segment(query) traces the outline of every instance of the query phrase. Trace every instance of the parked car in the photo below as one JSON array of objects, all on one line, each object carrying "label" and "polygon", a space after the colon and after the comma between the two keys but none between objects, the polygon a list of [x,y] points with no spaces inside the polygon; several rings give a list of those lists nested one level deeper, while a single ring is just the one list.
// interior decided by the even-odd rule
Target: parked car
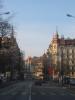
[{"label": "parked car", "polygon": [[41,86],[42,85],[42,81],[40,80],[36,80],[34,84],[37,85]]},{"label": "parked car", "polygon": [[0,84],[3,83],[5,83],[7,80],[8,79],[4,76],[0,76]]},{"label": "parked car", "polygon": [[75,85],[75,78],[70,78],[70,85]]},{"label": "parked car", "polygon": [[2,81],[5,82],[7,82],[7,78],[4,76],[3,78],[2,76]]},{"label": "parked car", "polygon": [[42,83],[47,83],[47,81],[46,80],[42,80]]},{"label": "parked car", "polygon": [[70,77],[66,76],[63,78],[63,83],[66,84],[70,84]]}]

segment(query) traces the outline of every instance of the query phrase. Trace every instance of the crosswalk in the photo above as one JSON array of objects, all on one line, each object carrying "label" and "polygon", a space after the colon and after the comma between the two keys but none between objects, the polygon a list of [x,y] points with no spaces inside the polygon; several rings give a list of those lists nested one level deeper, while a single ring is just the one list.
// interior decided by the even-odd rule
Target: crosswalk
[{"label": "crosswalk", "polygon": [[[75,96],[75,94],[71,93],[59,92],[61,93],[57,92],[53,91],[55,92],[43,92],[39,91],[41,92],[36,93],[38,92],[32,92],[31,95],[32,96],[40,95],[45,96],[45,95],[54,96],[58,96],[56,95],[63,96],[69,96],[67,95],[71,96]],[[18,91],[16,91],[12,92],[14,91],[10,92],[11,91],[7,92],[5,94],[5,92],[1,94],[0,93],[0,97],[2,95],[9,95],[14,96],[18,94]],[[23,96],[27,96],[28,94],[28,92],[26,91],[22,91],[19,95]]]},{"label": "crosswalk", "polygon": [[[18,95],[23,96],[28,96],[30,92],[31,97],[32,96],[39,96],[37,95],[42,96],[75,96],[75,94],[68,92],[66,88],[64,86],[63,88],[54,86],[55,87],[35,87],[35,86],[31,88],[31,84],[26,83],[28,84],[22,83],[20,84],[12,86],[14,87],[7,88],[4,90],[3,88],[2,92],[0,89],[0,96],[8,96],[6,95],[14,96]],[[31,94],[30,91],[30,87],[31,89]]]},{"label": "crosswalk", "polygon": [[33,97],[35,95],[46,95],[50,96],[48,95],[54,96],[58,96],[56,95],[61,96],[69,96],[67,95],[71,96],[75,96],[75,94],[69,93],[59,93],[55,92],[57,93],[53,92],[48,93],[44,92],[40,92],[38,93],[32,92]]}]

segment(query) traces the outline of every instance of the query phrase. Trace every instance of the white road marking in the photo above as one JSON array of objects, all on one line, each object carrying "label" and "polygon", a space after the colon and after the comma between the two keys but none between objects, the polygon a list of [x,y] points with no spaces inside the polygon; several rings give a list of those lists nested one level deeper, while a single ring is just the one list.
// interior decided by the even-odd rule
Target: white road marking
[{"label": "white road marking", "polygon": [[30,84],[29,87],[29,100],[31,100],[31,92],[32,84]]},{"label": "white road marking", "polygon": [[50,95],[56,95],[56,93],[50,93]]},{"label": "white road marking", "polygon": [[36,93],[34,92],[32,92],[32,95],[36,95]]},{"label": "white road marking", "polygon": [[15,91],[17,92],[12,92],[11,95],[15,95],[19,92]]},{"label": "white road marking", "polygon": [[42,92],[41,93],[42,95],[46,95],[46,93]]},{"label": "white road marking", "polygon": [[71,96],[75,96],[75,94],[70,93]]},{"label": "white road marking", "polygon": [[15,90],[17,88],[12,88],[14,89],[1,93],[0,95],[5,95],[9,94]]},{"label": "white road marking", "polygon": [[22,95],[26,95],[27,93],[26,92],[22,92]]},{"label": "white road marking", "polygon": [[66,93],[62,93],[59,95],[63,95],[62,96],[66,95]]},{"label": "white road marking", "polygon": [[36,86],[36,88],[46,88],[57,89],[66,89],[66,87],[61,88],[63,87],[55,87],[57,86],[52,87],[48,86],[50,87],[47,86],[43,87],[44,86],[39,87],[41,86]]},{"label": "white road marking", "polygon": [[63,87],[61,88],[66,89],[68,87]]},{"label": "white road marking", "polygon": [[0,95],[7,95],[7,92],[3,92],[5,93],[1,93]]}]

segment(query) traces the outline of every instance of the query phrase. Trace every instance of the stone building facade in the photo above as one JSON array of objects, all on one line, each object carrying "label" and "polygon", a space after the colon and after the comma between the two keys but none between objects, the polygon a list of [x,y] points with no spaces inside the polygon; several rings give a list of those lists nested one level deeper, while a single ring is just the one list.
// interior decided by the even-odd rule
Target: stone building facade
[{"label": "stone building facade", "polygon": [[58,33],[57,31],[55,35],[54,35],[52,40],[50,44],[47,52],[50,54],[50,66],[52,66],[54,70],[54,74],[56,71],[56,73],[60,74],[64,73],[62,74],[65,75],[72,77],[75,77],[75,39],[69,39],[71,38],[66,39],[63,37],[59,37]]},{"label": "stone building facade", "polygon": [[42,61],[42,57],[33,57],[32,62],[32,66],[34,66],[33,73],[34,78],[37,79],[43,79],[43,67],[44,69]]}]

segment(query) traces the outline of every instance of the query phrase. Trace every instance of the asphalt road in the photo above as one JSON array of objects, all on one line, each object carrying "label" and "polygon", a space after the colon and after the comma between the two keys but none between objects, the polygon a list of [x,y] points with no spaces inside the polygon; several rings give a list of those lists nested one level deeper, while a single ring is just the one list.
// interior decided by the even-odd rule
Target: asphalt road
[{"label": "asphalt road", "polygon": [[49,87],[45,86],[47,87],[40,86],[42,87],[38,86],[37,87],[36,86],[32,87],[32,89],[31,100],[75,100],[75,94],[74,94],[69,91],[64,87],[62,88],[63,87],[51,86]]},{"label": "asphalt road", "polygon": [[51,84],[47,85],[37,86],[33,85],[33,82],[31,81],[21,81],[23,82],[16,83],[8,87],[6,87],[2,89],[0,89],[0,100],[75,100],[75,95],[73,94],[64,87],[63,88],[61,87],[56,86],[52,84],[50,85]]},{"label": "asphalt road", "polygon": [[0,89],[0,100],[29,100],[30,90],[30,86],[31,88],[32,82],[30,81],[23,81],[12,85],[8,87],[6,87],[2,89]]}]

